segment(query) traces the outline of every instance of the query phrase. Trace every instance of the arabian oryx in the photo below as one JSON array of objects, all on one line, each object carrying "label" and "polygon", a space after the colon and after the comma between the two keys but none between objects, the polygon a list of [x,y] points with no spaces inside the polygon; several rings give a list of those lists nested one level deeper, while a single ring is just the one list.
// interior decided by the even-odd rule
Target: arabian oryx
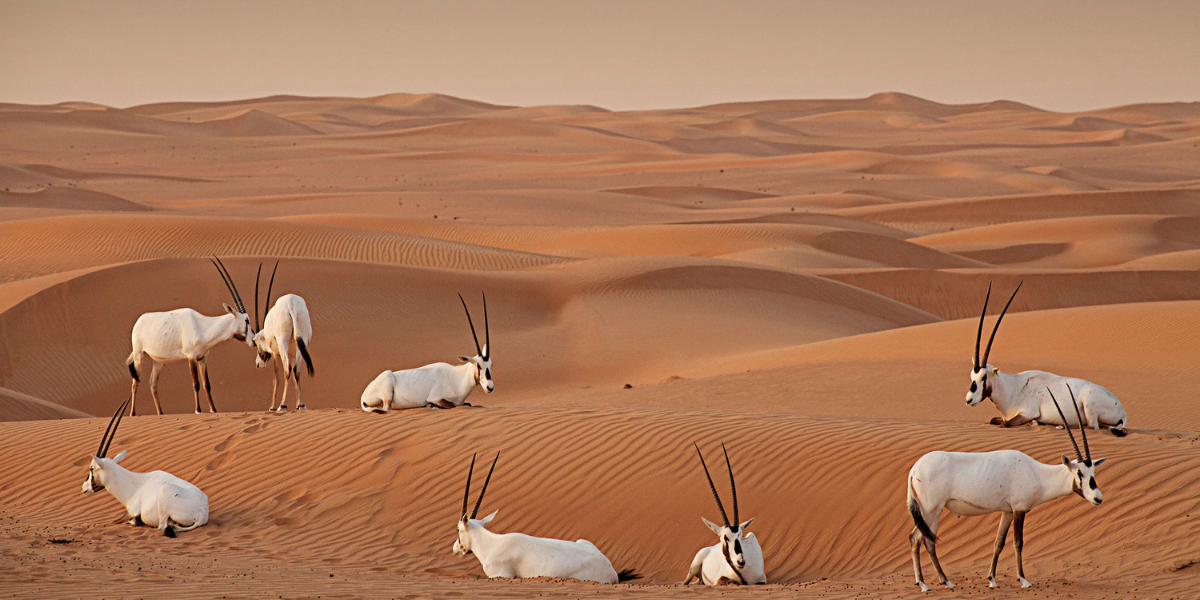
[{"label": "arabian oryx", "polygon": [[105,457],[114,438],[126,407],[132,403],[132,398],[119,406],[103,436],[97,454],[92,456],[89,474],[82,487],[82,493],[87,494],[107,489],[111,495],[124,505],[131,524],[157,526],[167,537],[175,537],[176,532],[187,531],[206,524],[209,516],[208,498],[201,490],[191,483],[163,471],[139,473],[128,470],[119,465],[127,455],[123,450],[112,459]]},{"label": "arabian oryx", "polygon": [[199,390],[202,379],[212,413],[217,412],[213,402],[206,360],[209,352],[216,345],[231,338],[244,342],[253,348],[255,331],[232,278],[220,260],[214,256],[211,260],[228,288],[236,306],[222,305],[228,314],[215,317],[205,316],[187,307],[166,312],[145,313],[138,318],[132,330],[132,351],[126,361],[132,380],[130,415],[136,416],[135,402],[138,385],[140,381],[139,370],[143,355],[148,355],[153,362],[150,384],[152,397],[158,414],[163,414],[157,393],[158,378],[163,364],[184,360],[188,360],[193,384],[196,414],[201,414]]},{"label": "arabian oryx", "polygon": [[740,523],[734,475],[724,443],[722,447],[729,473],[734,515],[733,523],[729,520],[698,445],[694,444],[723,520],[724,526],[719,526],[701,517],[704,524],[720,538],[718,544],[703,548],[693,558],[686,578],[680,585],[690,585],[695,579],[711,586],[728,584],[743,585],[766,584],[762,550],[754,534],[746,531],[755,518]]},{"label": "arabian oryx", "polygon": [[[1019,451],[1007,450],[980,453],[935,451],[922,456],[910,470],[907,482],[907,506],[915,523],[910,539],[915,578],[922,591],[930,591],[923,579],[920,562],[920,545],[923,540],[942,583],[952,589],[937,558],[936,547],[938,522],[944,507],[959,516],[974,516],[1002,512],[989,573],[989,587],[998,587],[995,578],[997,562],[1006,540],[1009,527],[1013,524],[1018,578],[1023,588],[1032,586],[1024,577],[1022,561],[1023,530],[1026,514],[1036,506],[1075,492],[1094,506],[1101,504],[1103,498],[1095,479],[1095,469],[1107,459],[1092,460],[1085,429],[1081,427],[1084,452],[1080,452],[1069,424],[1066,428],[1076,453],[1075,461],[1063,454],[1061,464],[1044,464]],[[1068,384],[1077,418],[1082,422],[1079,406]],[[1052,394],[1051,400],[1065,423],[1066,419]]]},{"label": "arabian oryx", "polygon": [[[1085,424],[1094,429],[1107,428],[1118,437],[1126,435],[1126,412],[1117,397],[1105,388],[1091,382],[1076,378],[1068,378],[1041,371],[1026,371],[1014,374],[1003,373],[988,363],[993,341],[1003,318],[1020,288],[1019,284],[997,320],[982,358],[980,360],[980,345],[991,289],[990,283],[978,329],[970,388],[965,399],[969,406],[977,405],[986,399],[991,399],[1002,416],[992,419],[993,424],[1011,427],[1031,422],[1059,426]],[[1078,422],[1057,418],[1051,410],[1051,398],[1042,391],[1067,384],[1081,390],[1079,396],[1083,420]]]},{"label": "arabian oryx", "polygon": [[531,578],[540,577],[569,578],[609,584],[636,578],[632,569],[617,574],[610,561],[590,542],[583,539],[572,541],[534,537],[519,533],[497,534],[490,532],[487,527],[495,517],[496,511],[481,519],[476,518],[499,456],[498,452],[472,511],[467,513],[475,456],[473,455],[469,470],[461,516],[457,524],[457,539],[453,546],[454,553],[461,557],[474,553],[488,578]]},{"label": "arabian oryx", "polygon": [[459,356],[462,363],[456,366],[441,362],[401,371],[385,371],[369,384],[362,394],[360,404],[363,411],[384,413],[390,410],[426,407],[437,408],[451,408],[464,405],[471,406],[464,401],[478,384],[489,394],[495,389],[491,374],[490,341],[486,295],[482,295],[485,324],[485,344],[480,347],[469,309],[459,293],[460,300],[466,313],[478,353],[474,357]]},{"label": "arabian oryx", "polygon": [[[286,401],[289,378],[296,382],[297,410],[306,410],[300,383],[300,359],[304,362],[310,377],[315,373],[307,348],[312,336],[312,328],[308,310],[304,299],[294,294],[286,294],[280,297],[272,308],[270,300],[273,283],[278,265],[275,261],[263,309],[270,307],[260,327],[259,316],[259,280],[256,274],[255,293],[255,318],[254,325],[257,332],[252,339],[257,349],[256,366],[262,368],[275,357],[273,363],[274,373],[271,403],[269,409],[281,412],[287,408]],[[283,368],[283,391],[277,410],[275,404],[280,378],[280,362]]]}]

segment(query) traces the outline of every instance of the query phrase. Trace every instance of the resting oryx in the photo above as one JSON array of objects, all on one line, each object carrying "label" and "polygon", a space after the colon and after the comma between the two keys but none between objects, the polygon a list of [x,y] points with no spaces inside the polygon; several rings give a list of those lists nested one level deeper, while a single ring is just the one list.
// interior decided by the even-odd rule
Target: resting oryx
[{"label": "resting oryx", "polygon": [[[980,360],[980,345],[991,289],[990,283],[978,329],[970,388],[965,401],[970,406],[977,405],[986,399],[991,399],[1002,416],[993,419],[991,423],[1010,427],[1032,422],[1054,425],[1078,425],[1084,422],[1093,429],[1108,427],[1113,434],[1120,437],[1126,435],[1126,412],[1117,397],[1105,388],[1091,382],[1076,378],[1068,378],[1045,372],[1032,370],[1014,374],[1003,373],[988,363],[991,347],[1001,322],[1021,285],[1019,284],[997,320],[982,358]],[[1051,410],[1051,398],[1042,391],[1067,384],[1081,390],[1079,396],[1083,419],[1079,422],[1056,417]]]},{"label": "resting oryx", "polygon": [[163,471],[140,473],[129,471],[118,464],[126,458],[125,450],[110,459],[105,457],[128,404],[132,404],[132,398],[119,406],[103,436],[97,454],[92,456],[89,474],[82,487],[82,493],[87,494],[106,489],[125,506],[131,524],[157,526],[167,537],[175,537],[176,532],[187,531],[207,523],[209,512],[208,497],[195,485]]},{"label": "resting oryx", "polygon": [[[989,573],[989,587],[997,587],[995,576],[998,557],[1004,546],[1009,526],[1013,524],[1018,578],[1023,588],[1032,586],[1024,577],[1022,561],[1023,529],[1026,514],[1036,506],[1074,492],[1095,506],[1101,504],[1103,498],[1095,479],[1095,469],[1107,459],[1092,460],[1085,429],[1081,427],[1084,453],[1079,450],[1069,424],[1066,428],[1076,453],[1076,461],[1062,455],[1062,464],[1044,464],[1019,451],[1009,450],[979,453],[937,451],[926,454],[915,463],[909,473],[907,483],[907,506],[916,525],[909,537],[916,581],[923,591],[930,591],[923,579],[920,562],[920,544],[923,539],[942,583],[951,588],[937,558],[936,546],[938,522],[944,507],[961,516],[974,516],[1002,512]],[[1073,392],[1068,385],[1077,418],[1082,419]],[[1051,393],[1052,401],[1064,423],[1066,419]]]},{"label": "resting oryx", "polygon": [[750,585],[766,583],[762,550],[754,534],[746,532],[754,517],[745,522],[739,522],[739,512],[734,477],[727,452],[722,444],[730,479],[734,516],[733,523],[729,520],[698,445],[694,443],[724,523],[721,527],[701,517],[705,525],[720,537],[718,544],[701,549],[695,556],[689,568],[687,578],[680,584],[688,585],[697,579],[710,586],[727,584]]},{"label": "resting oryx", "polygon": [[461,516],[457,524],[457,539],[453,546],[454,553],[461,557],[474,553],[488,578],[526,578],[543,577],[568,578],[612,584],[637,577],[631,569],[617,574],[610,561],[590,542],[582,539],[573,542],[562,540],[534,537],[519,533],[495,534],[486,529],[495,516],[496,511],[477,521],[476,517],[499,456],[498,452],[472,511],[468,514],[467,510],[475,456],[473,456],[469,470]]},{"label": "resting oryx", "polygon": [[205,316],[187,307],[166,312],[145,313],[138,318],[132,330],[132,351],[126,361],[132,380],[130,415],[136,416],[135,402],[139,380],[139,370],[143,355],[148,355],[153,362],[150,384],[152,397],[158,414],[163,414],[157,394],[157,384],[160,371],[164,364],[187,359],[189,364],[195,397],[195,413],[201,413],[199,390],[202,379],[212,413],[217,412],[212,398],[206,359],[210,350],[219,343],[232,338],[254,347],[253,337],[255,333],[246,310],[232,278],[219,259],[214,256],[211,260],[216,267],[230,292],[236,307],[222,304],[228,314],[215,317]]},{"label": "resting oryx", "polygon": [[485,344],[480,347],[469,311],[460,293],[460,300],[466,313],[478,353],[474,357],[459,356],[462,364],[455,366],[442,362],[430,364],[417,368],[398,371],[385,371],[369,384],[361,396],[360,404],[363,411],[383,413],[393,409],[403,409],[424,407],[449,408],[465,405],[470,406],[465,401],[477,384],[489,394],[495,389],[491,374],[490,335],[485,293],[483,299],[485,323]]},{"label": "resting oryx", "polygon": [[[263,309],[270,307],[260,329],[258,301],[259,280],[256,274],[255,301],[255,317],[254,326],[258,330],[252,339],[257,349],[256,366],[261,369],[275,356],[272,398],[269,410],[285,411],[289,379],[294,379],[297,391],[297,410],[305,410],[300,381],[300,359],[306,365],[309,376],[313,376],[314,370],[307,348],[312,336],[312,328],[308,310],[304,299],[294,294],[286,294],[280,297],[272,308],[270,300],[273,283],[279,262],[275,262]],[[283,391],[277,410],[274,405],[280,377],[280,362],[283,368]]]}]

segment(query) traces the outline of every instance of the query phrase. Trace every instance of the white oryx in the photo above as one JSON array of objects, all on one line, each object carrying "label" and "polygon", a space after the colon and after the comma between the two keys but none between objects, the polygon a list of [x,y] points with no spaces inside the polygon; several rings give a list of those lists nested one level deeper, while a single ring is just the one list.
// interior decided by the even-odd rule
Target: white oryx
[{"label": "white oryx", "polygon": [[572,541],[534,537],[519,533],[497,534],[488,531],[487,527],[495,517],[496,511],[481,519],[476,518],[499,455],[498,451],[472,512],[468,515],[467,510],[475,456],[473,455],[469,470],[461,516],[457,524],[457,539],[453,546],[454,553],[461,557],[474,553],[488,578],[529,578],[540,577],[569,578],[609,584],[636,578],[632,569],[617,574],[610,561],[590,542],[583,539]]},{"label": "white oryx", "polygon": [[[1086,429],[1081,427],[1084,450],[1082,454],[1068,424],[1066,428],[1076,453],[1076,461],[1063,454],[1061,464],[1044,464],[1019,451],[1011,450],[978,453],[934,451],[922,456],[910,470],[907,482],[907,507],[915,523],[910,539],[912,559],[916,582],[924,592],[930,590],[923,580],[920,562],[920,545],[923,540],[942,583],[952,589],[937,558],[936,546],[938,522],[944,507],[959,516],[975,516],[998,512],[1002,513],[989,573],[989,587],[998,587],[995,578],[997,562],[1004,545],[1009,527],[1013,524],[1018,578],[1023,588],[1032,586],[1024,577],[1022,561],[1023,530],[1026,514],[1036,506],[1074,492],[1093,505],[1100,505],[1103,499],[1095,479],[1095,469],[1107,459],[1092,460],[1086,437]],[[1073,393],[1068,385],[1077,418],[1082,419]],[[1053,403],[1065,422],[1065,417],[1051,393]]]},{"label": "white oryx", "polygon": [[132,398],[120,405],[109,424],[96,455],[92,456],[89,474],[82,487],[82,493],[88,494],[105,489],[125,507],[131,523],[136,526],[147,525],[158,527],[167,537],[174,537],[177,532],[187,531],[206,524],[209,516],[208,498],[201,490],[191,483],[163,471],[140,473],[127,470],[118,464],[127,456],[124,450],[111,459],[105,457],[127,406],[132,403]]},{"label": "white oryx", "polygon": [[140,381],[139,370],[143,355],[149,356],[153,362],[150,384],[152,397],[158,414],[163,414],[157,394],[158,377],[163,364],[184,360],[188,361],[193,382],[196,414],[201,413],[199,390],[202,380],[212,413],[217,412],[212,399],[206,359],[210,349],[231,337],[254,347],[253,337],[255,333],[246,310],[232,278],[219,259],[214,256],[211,260],[216,267],[230,292],[236,307],[222,304],[228,314],[210,318],[187,307],[166,312],[145,313],[138,318],[132,330],[132,351],[126,361],[132,380],[130,415],[136,417],[136,392]]},{"label": "white oryx", "polygon": [[718,544],[703,548],[696,554],[690,565],[687,577],[680,585],[688,585],[697,580],[711,586],[728,584],[743,585],[766,584],[762,550],[754,534],[746,532],[754,517],[745,522],[739,522],[739,512],[734,477],[727,452],[722,444],[730,479],[734,516],[733,523],[729,520],[698,445],[694,444],[725,525],[719,526],[701,517],[704,524],[721,538]]},{"label": "white oryx", "polygon": [[[270,300],[273,283],[278,265],[276,261],[267,291],[264,308],[270,307],[260,329],[258,304],[259,280],[256,274],[255,301],[255,326],[257,332],[252,339],[257,349],[256,366],[262,368],[275,357],[273,362],[274,372],[272,398],[269,411],[276,410],[281,412],[287,408],[286,401],[289,378],[296,382],[297,410],[306,410],[300,383],[300,359],[306,365],[309,376],[313,377],[314,371],[307,348],[312,336],[310,316],[304,299],[294,294],[286,294],[280,297],[272,308]],[[283,368],[283,391],[277,410],[275,404],[280,378],[280,362]]]},{"label": "white oryx", "polygon": [[[992,419],[992,423],[1008,428],[1031,422],[1052,425],[1079,425],[1083,423],[1094,429],[1106,427],[1119,438],[1126,435],[1126,413],[1119,399],[1104,387],[1082,379],[1062,377],[1051,373],[1030,370],[1014,374],[1001,372],[987,362],[996,333],[1004,316],[1021,285],[1019,284],[997,320],[982,358],[980,360],[980,345],[991,289],[990,283],[978,329],[970,386],[965,402],[970,406],[977,405],[986,399],[991,399],[1002,416]],[[1059,419],[1051,410],[1051,398],[1044,391],[1066,384],[1080,390],[1081,420]]]},{"label": "white oryx", "polygon": [[392,409],[402,409],[427,407],[436,408],[451,408],[464,405],[471,406],[464,401],[478,384],[489,394],[495,389],[491,374],[490,339],[486,301],[486,294],[482,295],[485,324],[485,344],[480,347],[469,310],[460,293],[460,300],[466,313],[478,353],[474,357],[459,356],[462,364],[455,366],[442,362],[430,364],[417,368],[398,371],[385,371],[369,384],[362,394],[360,402],[362,411],[384,413]]}]

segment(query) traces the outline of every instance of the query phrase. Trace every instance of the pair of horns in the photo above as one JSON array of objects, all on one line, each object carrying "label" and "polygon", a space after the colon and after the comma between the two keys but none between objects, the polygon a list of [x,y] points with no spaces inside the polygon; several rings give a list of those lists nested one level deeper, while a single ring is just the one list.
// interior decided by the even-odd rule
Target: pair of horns
[{"label": "pair of horns", "polygon": [[738,526],[740,522],[735,482],[733,472],[725,445],[722,442],[722,448],[725,458],[729,475],[732,494],[733,511],[734,513],[733,526],[731,524],[721,500],[698,445],[694,442],[695,447],[699,456],[715,500],[721,513],[722,518],[726,527],[730,528]]},{"label": "pair of horns", "polygon": [[1063,421],[1064,428],[1070,437],[1073,446],[1079,462],[1091,463],[1091,458],[1090,449],[1086,437],[1086,430],[1081,412],[1069,384],[1067,386],[1077,417],[1077,421],[1080,427],[1084,450],[1084,453],[1081,452],[1063,412],[1051,390],[1047,386],[1047,391],[1049,392],[1059,414]]},{"label": "pair of horns", "polygon": [[485,321],[485,345],[488,349],[489,356],[483,356],[483,351],[480,346],[470,313],[470,312],[460,292],[458,295],[465,311],[471,328],[472,334],[477,350],[477,354],[486,360],[489,358],[491,350],[490,341],[490,330],[488,324],[488,316],[486,302],[486,294],[482,292],[483,300],[483,306]]},{"label": "pair of horns", "polygon": [[[256,276],[255,293],[255,305],[254,326],[256,331],[261,330],[259,315],[259,298],[260,278],[262,270],[262,263],[260,262]],[[264,313],[269,312],[271,293],[273,287],[273,283],[278,266],[280,260],[276,260],[271,276],[263,309]]]},{"label": "pair of horns", "polygon": [[980,355],[980,346],[984,322],[986,316],[991,289],[991,283],[990,283],[981,316],[977,334],[977,339],[975,347],[974,362],[975,371],[988,364],[988,359],[996,333],[1004,316],[1024,281],[1020,282],[1002,311],[994,327],[981,362]]},{"label": "pair of horns", "polygon": [[121,404],[112,418],[100,443],[99,447],[95,456],[101,458],[105,457],[111,444],[124,413],[132,398]]},{"label": "pair of horns", "polygon": [[231,276],[219,258],[214,255],[210,258],[210,262],[212,262],[217,269],[230,292],[236,309],[242,313],[247,313],[241,297]]},{"label": "pair of horns", "polygon": [[[500,453],[498,451],[473,509],[470,513],[469,518],[474,519],[479,511],[481,505]],[[464,497],[461,519],[467,519],[468,515],[467,511],[470,493],[470,486],[473,474],[473,469],[477,454],[473,454],[469,470]]]}]

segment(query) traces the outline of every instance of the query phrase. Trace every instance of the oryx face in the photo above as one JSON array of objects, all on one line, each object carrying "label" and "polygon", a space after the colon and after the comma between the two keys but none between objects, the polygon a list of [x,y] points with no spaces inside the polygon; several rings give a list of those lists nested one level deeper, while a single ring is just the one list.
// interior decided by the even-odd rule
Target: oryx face
[{"label": "oryx face", "polygon": [[1074,491],[1093,505],[1098,505],[1102,503],[1103,497],[1095,478],[1095,469],[1107,459],[1102,458],[1093,462],[1089,458],[1082,461],[1072,460],[1063,455],[1063,462],[1074,474],[1075,478],[1073,485]]},{"label": "oryx face", "polygon": [[481,505],[499,457],[499,451],[496,456],[486,478],[473,510],[468,513],[468,507],[470,492],[470,488],[476,456],[474,454],[469,468],[461,516],[457,524],[457,539],[453,546],[453,552],[460,557],[464,557],[472,553],[472,538],[477,531],[485,528],[495,518],[496,510],[482,519],[474,519]]},{"label": "oryx face", "polygon": [[754,519],[753,518],[743,523],[729,526],[719,526],[702,517],[702,520],[708,528],[718,535],[723,556],[730,565],[740,570],[746,566],[746,561],[743,549],[743,542],[746,529]]},{"label": "oryx face", "polygon": [[482,354],[473,357],[459,356],[460,360],[472,363],[476,366],[477,372],[477,383],[483,388],[485,392],[490,393],[494,390],[494,382],[491,375],[492,362],[490,358],[488,347],[485,344],[482,349]]},{"label": "oryx face", "polygon": [[237,328],[232,336],[239,341],[244,342],[251,347],[255,346],[254,338],[255,334],[249,315],[247,313],[238,311],[237,309],[227,304],[222,304],[227,313],[233,315],[237,321]]},{"label": "oryx face", "polygon": [[982,367],[973,367],[971,375],[971,382],[969,390],[966,395],[966,402],[968,406],[974,406],[987,399],[990,399],[993,389],[991,380],[996,376],[996,368],[990,365],[986,365]]},{"label": "oryx face", "polygon": [[123,451],[115,457],[111,459],[93,456],[89,468],[89,474],[82,487],[82,492],[84,495],[104,490],[107,474],[111,471],[113,466],[123,460],[127,453]]},{"label": "oryx face", "polygon": [[253,336],[253,344],[257,350],[256,361],[257,368],[263,368],[271,361],[273,356],[269,342],[264,333],[260,331]]},{"label": "oryx face", "polygon": [[460,557],[465,557],[473,553],[471,542],[472,537],[470,533],[472,530],[484,528],[493,520],[497,511],[494,512],[482,519],[470,519],[464,515],[457,524],[457,539],[453,546],[453,552]]}]

